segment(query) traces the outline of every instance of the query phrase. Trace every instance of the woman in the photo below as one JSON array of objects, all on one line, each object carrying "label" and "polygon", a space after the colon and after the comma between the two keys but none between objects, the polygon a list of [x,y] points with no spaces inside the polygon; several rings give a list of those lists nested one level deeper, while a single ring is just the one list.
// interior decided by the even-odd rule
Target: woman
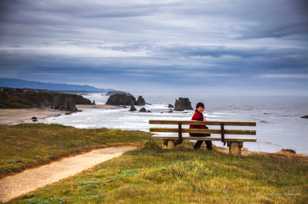
[{"label": "woman", "polygon": [[[200,102],[198,103],[197,103],[195,111],[192,117],[192,120],[201,121],[205,121],[205,119],[203,115],[203,113],[205,110],[204,104]],[[200,133],[190,133],[190,136],[199,137],[203,137],[210,136],[210,134]],[[190,125],[190,128],[193,129],[208,129],[208,127],[204,125]],[[203,141],[197,141],[194,145],[194,149],[200,149],[201,146]],[[212,150],[212,142],[210,141],[205,141],[207,149],[210,150]]]}]

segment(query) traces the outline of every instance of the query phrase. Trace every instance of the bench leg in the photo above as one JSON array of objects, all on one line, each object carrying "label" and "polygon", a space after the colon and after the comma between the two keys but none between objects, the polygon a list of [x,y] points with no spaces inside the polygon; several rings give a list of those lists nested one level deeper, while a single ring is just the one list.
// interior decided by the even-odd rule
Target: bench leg
[{"label": "bench leg", "polygon": [[168,145],[168,140],[164,139],[162,145],[163,149],[166,149]]},{"label": "bench leg", "polygon": [[175,142],[175,140],[163,140],[163,148],[166,149],[174,149],[176,145]]},{"label": "bench leg", "polygon": [[170,140],[164,139],[163,142],[163,149],[174,149],[176,145],[176,141],[174,140]]},{"label": "bench leg", "polygon": [[241,151],[243,144],[242,142],[228,142],[228,144],[227,144],[229,148],[229,154],[237,156],[240,156],[241,155]]},{"label": "bench leg", "polygon": [[170,149],[174,149],[176,145],[175,146],[175,141],[174,140],[170,140],[169,139],[167,148]]}]

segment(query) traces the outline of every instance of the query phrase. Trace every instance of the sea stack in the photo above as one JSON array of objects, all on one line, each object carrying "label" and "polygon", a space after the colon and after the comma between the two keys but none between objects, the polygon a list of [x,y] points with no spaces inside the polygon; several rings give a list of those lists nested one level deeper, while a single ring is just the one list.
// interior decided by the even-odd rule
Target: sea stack
[{"label": "sea stack", "polygon": [[129,111],[133,112],[137,110],[136,109],[134,105],[132,105],[131,104],[130,109]]},{"label": "sea stack", "polygon": [[182,97],[178,98],[175,102],[175,106],[174,110],[177,111],[191,110],[193,109],[190,101],[189,98],[183,98]]},{"label": "sea stack", "polygon": [[132,94],[125,92],[120,91],[116,91],[112,93],[111,93],[106,103],[108,105],[113,105],[117,106],[124,105],[128,106],[137,104],[136,103],[136,100],[134,96]]},{"label": "sea stack", "polygon": [[136,103],[136,105],[140,106],[144,106],[146,104],[145,100],[142,96],[138,96]]}]

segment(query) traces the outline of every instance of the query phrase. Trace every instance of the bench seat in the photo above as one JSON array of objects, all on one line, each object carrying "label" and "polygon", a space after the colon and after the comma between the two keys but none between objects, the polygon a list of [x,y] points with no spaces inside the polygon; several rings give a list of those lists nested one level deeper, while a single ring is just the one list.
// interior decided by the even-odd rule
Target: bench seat
[{"label": "bench seat", "polygon": [[[182,136],[182,139],[185,140],[190,140],[207,141],[221,141],[221,137],[215,137],[211,136],[209,137],[198,137],[186,136]],[[255,142],[258,141],[254,138],[225,138],[225,141],[228,142]],[[173,140],[177,140],[178,136],[159,135],[157,135],[153,134],[152,137],[154,139],[158,139]]]}]

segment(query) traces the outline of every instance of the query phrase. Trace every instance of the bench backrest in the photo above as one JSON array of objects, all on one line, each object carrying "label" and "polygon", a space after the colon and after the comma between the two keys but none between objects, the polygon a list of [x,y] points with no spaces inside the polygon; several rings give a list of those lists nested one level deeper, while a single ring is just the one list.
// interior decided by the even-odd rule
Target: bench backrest
[{"label": "bench backrest", "polygon": [[[155,128],[151,127],[150,130],[152,132],[177,132],[181,131],[184,133],[203,133],[222,134],[222,133],[226,134],[247,135],[256,135],[256,130],[252,130],[244,129],[246,130],[231,129],[227,129],[224,127],[229,126],[240,126],[255,127],[257,122],[247,121],[197,121],[188,120],[188,121],[166,120],[151,120],[150,119],[149,124],[153,124],[172,125],[176,125],[179,127],[175,128]],[[199,129],[183,128],[183,125],[199,125],[214,126],[218,126],[221,128],[217,129]]]},{"label": "bench backrest", "polygon": [[[224,143],[225,137],[225,135],[229,134],[230,135],[256,135],[256,130],[254,129],[247,129],[247,127],[254,127],[256,126],[256,122],[248,121],[211,121],[213,120],[205,121],[195,121],[189,120],[185,121],[173,120],[151,120],[150,119],[149,124],[173,125],[177,125],[177,127],[175,128],[171,128],[152,127],[150,128],[150,132],[161,132],[178,133],[179,137],[182,137],[182,133],[188,133],[211,134],[219,134],[221,135],[221,139]],[[213,129],[212,128],[206,129],[201,129],[183,128],[183,125],[198,125],[215,126],[219,126],[219,128]],[[244,129],[226,129],[226,126],[242,126],[240,127],[246,126],[246,128]]]}]

